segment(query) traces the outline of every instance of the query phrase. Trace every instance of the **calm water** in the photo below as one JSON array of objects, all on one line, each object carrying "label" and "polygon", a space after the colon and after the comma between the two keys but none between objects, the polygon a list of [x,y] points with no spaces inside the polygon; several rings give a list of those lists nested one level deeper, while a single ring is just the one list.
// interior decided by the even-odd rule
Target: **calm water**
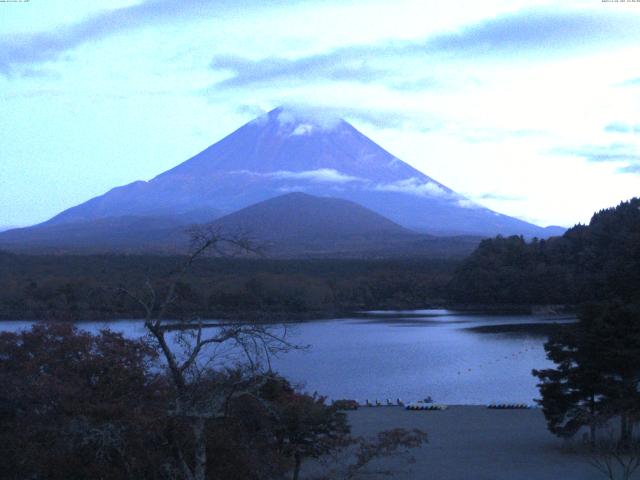
[{"label": "calm water", "polygon": [[[290,352],[272,361],[276,370],[310,392],[316,391],[331,398],[352,398],[360,401],[391,398],[411,401],[430,396],[437,402],[452,404],[484,404],[494,402],[532,402],[538,395],[535,378],[531,374],[531,369],[549,366],[543,350],[544,336],[522,333],[477,333],[467,329],[476,326],[557,322],[558,318],[535,316],[497,316],[464,314],[441,310],[424,310],[405,312],[374,312],[371,318],[330,320],[299,323],[288,326],[289,340],[301,345],[310,345],[308,350]],[[141,321],[120,320],[106,323],[78,323],[81,328],[92,331],[107,327],[133,337],[145,334]],[[32,322],[1,322],[0,330],[16,330],[28,327]]]}]

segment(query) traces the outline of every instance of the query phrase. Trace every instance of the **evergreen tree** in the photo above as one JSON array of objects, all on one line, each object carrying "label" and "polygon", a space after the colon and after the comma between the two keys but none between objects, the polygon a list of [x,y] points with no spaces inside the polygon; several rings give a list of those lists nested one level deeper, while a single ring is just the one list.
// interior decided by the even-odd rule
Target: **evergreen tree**
[{"label": "evergreen tree", "polygon": [[583,427],[588,426],[590,430],[590,440],[593,446],[596,439],[596,428],[599,422],[603,421],[602,400],[602,393],[604,389],[602,373],[598,355],[599,343],[593,333],[580,324],[570,326],[560,327],[544,346],[548,358],[558,366],[554,369],[534,370],[533,374],[539,378],[541,382],[538,386],[542,397],[538,402],[542,407],[550,431],[558,436],[571,437]]},{"label": "evergreen tree", "polygon": [[541,405],[550,431],[560,436],[571,437],[582,427],[589,426],[591,433],[591,442],[595,444],[595,434],[597,425],[617,416],[621,421],[620,436],[620,445],[627,445],[631,442],[633,424],[640,416],[640,312],[637,306],[614,302],[585,307],[577,325],[566,327],[551,337],[545,345],[547,357],[556,364],[556,368],[532,371],[540,380]]},{"label": "evergreen tree", "polygon": [[603,394],[602,407],[608,417],[616,416],[620,418],[620,444],[627,445],[631,442],[633,425],[640,416],[640,394],[638,390],[640,385],[640,309],[638,305],[612,302],[587,308],[580,320],[598,341],[598,348],[596,360],[600,367],[602,377],[601,381]]},{"label": "evergreen tree", "polygon": [[528,242],[521,237],[498,237],[482,241],[476,250],[455,272],[448,289],[449,299],[457,303],[498,305],[521,304],[555,304],[576,305],[593,301],[610,301],[618,299],[633,303],[640,303],[640,198],[634,198],[613,208],[600,211],[593,215],[589,225],[576,225],[560,237],[553,237],[544,241],[533,240]]}]

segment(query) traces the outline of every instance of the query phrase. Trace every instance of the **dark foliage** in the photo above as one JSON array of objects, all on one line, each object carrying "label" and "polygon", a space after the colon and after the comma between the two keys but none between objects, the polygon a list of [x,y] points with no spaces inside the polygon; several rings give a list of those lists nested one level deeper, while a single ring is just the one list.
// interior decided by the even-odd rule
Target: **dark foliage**
[{"label": "dark foliage", "polygon": [[457,303],[495,305],[504,304],[551,304],[576,305],[589,301],[602,301],[616,298],[628,302],[640,302],[640,198],[635,198],[616,207],[597,212],[592,218],[588,226],[578,225],[567,231],[563,236],[527,242],[521,237],[499,237],[482,241],[479,247],[456,271],[449,285],[450,299]]},{"label": "dark foliage", "polygon": [[620,443],[630,442],[632,425],[640,419],[640,309],[637,305],[609,302],[602,304],[593,304],[583,307],[578,324],[564,327],[551,337],[545,346],[548,358],[556,364],[556,368],[532,372],[542,381],[539,385],[542,398],[539,402],[542,406],[550,431],[560,436],[571,437],[583,426],[590,427],[592,445],[596,443],[596,428],[615,416],[621,420]]},{"label": "dark foliage", "polygon": [[[179,298],[167,313],[176,318],[194,315],[211,318],[238,315],[268,317],[275,316],[297,318],[330,314],[370,308],[402,308],[421,307],[440,301],[444,296],[444,289],[457,262],[449,260],[285,260],[202,258],[175,287]],[[121,294],[119,287],[132,289],[144,284],[148,279],[160,289],[170,274],[184,262],[184,257],[111,255],[27,256],[0,252],[0,319],[69,319],[139,318],[145,315],[137,302]]]},{"label": "dark foliage", "polygon": [[[81,332],[68,324],[35,325],[31,331],[0,334],[0,448],[3,453],[3,478],[35,478],[62,479],[85,478],[157,478],[166,466],[162,444],[166,383],[161,375],[153,374],[156,352],[140,341],[127,340],[117,333],[105,331],[96,336]],[[147,449],[150,444],[157,445],[157,449]]]},{"label": "dark foliage", "polygon": [[[174,478],[180,470],[179,460],[175,455],[176,446],[187,452],[191,449],[188,421],[171,413],[174,397],[170,383],[157,362],[157,353],[143,342],[125,339],[122,335],[106,330],[96,336],[79,330],[67,323],[38,324],[28,331],[0,334],[0,382],[3,386],[0,396],[0,447],[3,453],[2,479],[155,479]],[[207,423],[209,461],[206,478],[229,480],[279,478],[292,466],[289,452],[283,451],[282,432],[294,431],[289,422],[285,423],[273,412],[288,411],[292,399],[304,403],[317,404],[317,398],[295,393],[284,380],[279,379],[290,398],[265,394],[264,402],[253,398],[235,398],[226,408],[226,414]],[[200,383],[201,390],[224,388],[225,384],[238,383],[238,373],[229,370]],[[335,423],[325,423],[323,432],[332,432]],[[329,412],[329,407],[319,407],[314,413]],[[300,417],[303,424],[308,423],[303,413]]]},{"label": "dark foliage", "polygon": [[[0,448],[3,454],[0,478],[9,480],[80,479],[120,480],[171,479],[186,478],[182,462],[191,463],[196,449],[192,432],[193,420],[175,402],[185,400],[184,391],[179,397],[166,369],[159,364],[157,352],[144,341],[126,339],[120,334],[105,330],[96,335],[78,330],[69,323],[43,323],[20,333],[0,333]],[[350,436],[345,414],[319,396],[296,392],[286,380],[270,372],[264,376],[248,377],[242,369],[210,371],[193,384],[190,408],[216,402],[222,392],[227,399],[215,415],[209,415],[203,423],[206,440],[206,468],[201,478],[216,480],[264,480],[297,477],[303,460],[327,455],[363,441]],[[358,469],[374,458],[391,454],[402,448],[415,448],[423,442],[423,432],[389,432],[384,442],[370,442],[367,458],[358,458]]]},{"label": "dark foliage", "polygon": [[539,387],[542,398],[537,402],[542,406],[550,432],[562,437],[573,437],[583,426],[590,426],[591,442],[595,442],[595,429],[601,419],[599,404],[604,387],[599,356],[599,340],[592,332],[581,324],[576,326],[556,327],[557,331],[551,335],[545,346],[548,358],[556,364],[556,368],[541,370],[534,370],[533,374],[540,379]]},{"label": "dark foliage", "polygon": [[294,391],[288,383],[282,379],[276,379],[265,386],[264,396],[273,404],[274,428],[280,452],[294,462],[293,479],[298,480],[302,463],[307,458],[319,458],[351,445],[350,429],[347,423],[345,414],[341,412],[333,405],[327,405],[324,398],[316,394],[310,395],[301,394]]},{"label": "dark foliage", "polygon": [[[550,431],[560,436],[571,437],[583,427],[589,427],[591,444],[595,449],[597,429],[614,418],[620,419],[619,444],[626,450],[631,444],[633,424],[640,418],[640,221],[640,199],[635,198],[616,207],[596,213],[588,226],[577,225],[562,237],[528,243],[517,237],[484,241],[478,251],[456,274],[455,278],[463,282],[470,298],[491,303],[511,302],[534,303],[569,303],[580,306],[578,324],[558,328],[545,345],[548,358],[556,364],[555,368],[532,371],[540,380],[541,403]],[[493,282],[487,290],[487,284],[475,284],[481,277]]]}]

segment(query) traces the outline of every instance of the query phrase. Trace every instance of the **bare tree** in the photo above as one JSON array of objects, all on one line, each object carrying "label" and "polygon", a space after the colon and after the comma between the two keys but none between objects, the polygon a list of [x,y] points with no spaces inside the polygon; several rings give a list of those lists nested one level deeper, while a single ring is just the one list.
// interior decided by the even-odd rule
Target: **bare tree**
[{"label": "bare tree", "polygon": [[[205,322],[198,318],[177,321],[167,319],[167,312],[177,303],[176,287],[189,271],[196,260],[208,254],[220,256],[235,256],[241,254],[254,254],[258,251],[245,234],[229,236],[211,227],[190,230],[192,242],[190,252],[180,267],[170,275],[162,294],[148,279],[140,293],[135,293],[127,289],[120,290],[136,301],[145,311],[145,328],[157,345],[164,359],[175,393],[175,402],[169,414],[187,421],[190,427],[193,447],[190,459],[183,446],[176,441],[172,446],[181,475],[188,480],[205,480],[207,467],[207,422],[225,416],[227,406],[231,400],[243,395],[251,395],[259,399],[258,391],[271,370],[270,356],[296,347],[286,340],[286,331],[284,327],[277,330],[265,325],[239,322]],[[234,362],[238,365],[242,360],[242,369],[236,369],[234,375],[215,375]]]}]

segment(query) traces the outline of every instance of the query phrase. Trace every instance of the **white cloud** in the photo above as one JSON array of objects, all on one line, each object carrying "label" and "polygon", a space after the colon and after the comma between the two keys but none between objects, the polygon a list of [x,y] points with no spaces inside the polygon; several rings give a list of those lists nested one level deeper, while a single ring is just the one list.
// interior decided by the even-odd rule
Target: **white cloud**
[{"label": "white cloud", "polygon": [[303,179],[315,182],[328,183],[344,183],[358,181],[364,181],[361,178],[345,174],[333,169],[324,168],[313,170],[295,172],[291,171],[279,171],[267,174],[266,175],[279,179]]},{"label": "white cloud", "polygon": [[423,182],[415,177],[411,177],[406,179],[386,184],[379,184],[374,187],[374,190],[383,191],[397,192],[410,194],[418,196],[439,197],[445,198],[450,197],[454,194],[445,188],[432,181]]},{"label": "white cloud", "polygon": [[483,208],[482,206],[470,200],[465,198],[460,198],[462,199],[457,200],[456,204],[459,206],[463,208],[474,209],[478,209]]},{"label": "white cloud", "polygon": [[277,189],[278,192],[286,193],[297,192],[304,192],[306,188],[304,186],[298,185],[287,185],[279,187]]},{"label": "white cloud", "polygon": [[325,183],[336,183],[340,184],[352,182],[366,182],[366,180],[359,177],[349,175],[338,171],[334,169],[324,168],[315,170],[299,171],[291,171],[283,170],[272,172],[257,172],[246,170],[241,170],[228,172],[234,174],[258,176],[277,179],[284,179],[307,180],[314,182]]},{"label": "white cloud", "polygon": [[311,134],[314,129],[313,125],[305,124],[299,124],[291,134],[291,136],[302,136]]},{"label": "white cloud", "polygon": [[276,117],[280,127],[280,131],[282,132],[287,129],[293,126],[296,122],[296,118],[293,113],[287,110],[282,110]]},{"label": "white cloud", "polygon": [[475,209],[484,208],[483,206],[448,189],[433,181],[422,181],[416,177],[413,177],[391,183],[385,184],[378,184],[373,188],[377,191],[385,191],[403,193],[423,197],[433,197],[442,199],[450,202],[460,207],[470,209]]},{"label": "white cloud", "polygon": [[316,107],[303,104],[286,104],[279,114],[277,118],[280,125],[285,130],[294,126],[304,126],[324,131],[330,131],[339,126],[342,121],[339,114],[336,113],[335,109],[329,108]]}]

